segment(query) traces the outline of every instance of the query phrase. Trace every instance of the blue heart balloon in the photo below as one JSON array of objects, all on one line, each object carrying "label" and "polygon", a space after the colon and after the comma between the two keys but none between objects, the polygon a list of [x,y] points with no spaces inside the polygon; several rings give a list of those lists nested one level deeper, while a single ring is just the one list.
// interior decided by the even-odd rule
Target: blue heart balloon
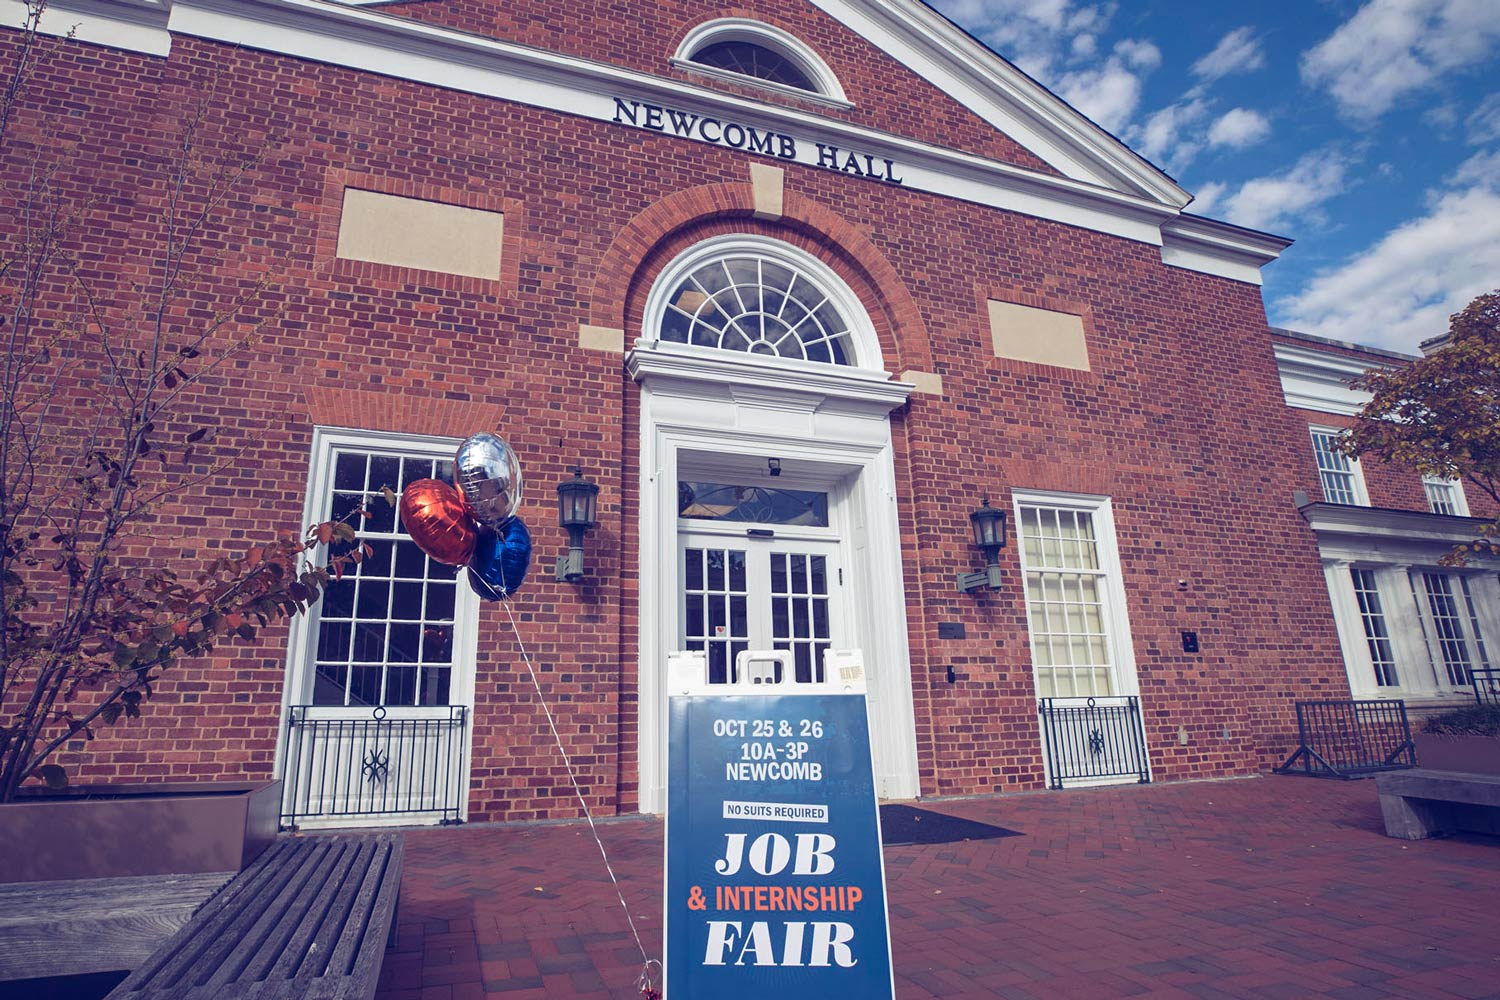
[{"label": "blue heart balloon", "polygon": [[525,580],[531,560],[532,542],[528,529],[520,517],[512,517],[496,530],[481,527],[468,568],[468,580],[472,589],[484,600],[500,600],[518,590]]}]

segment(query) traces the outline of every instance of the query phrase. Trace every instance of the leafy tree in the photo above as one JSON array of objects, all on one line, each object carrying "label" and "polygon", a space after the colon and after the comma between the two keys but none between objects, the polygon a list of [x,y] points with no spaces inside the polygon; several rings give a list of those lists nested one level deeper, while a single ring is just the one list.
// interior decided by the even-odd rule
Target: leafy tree
[{"label": "leafy tree", "polygon": [[[1451,317],[1447,341],[1431,354],[1402,367],[1371,370],[1350,385],[1373,393],[1342,446],[1349,454],[1370,455],[1413,468],[1424,475],[1467,481],[1500,505],[1500,289],[1475,298],[1465,309]],[[1448,560],[1461,564],[1469,552],[1500,554],[1500,524],[1485,524],[1472,544],[1459,547]]]},{"label": "leafy tree", "polygon": [[[89,205],[70,201],[57,180],[68,159],[68,144],[49,137],[45,118],[33,123],[27,94],[49,43],[36,32],[44,7],[30,0],[25,30],[2,37],[15,61],[0,99],[0,154],[5,160],[7,218],[0,230],[0,338],[6,345],[0,380],[0,801],[11,800],[28,777],[65,785],[66,773],[48,758],[61,747],[140,712],[165,670],[184,658],[202,656],[226,641],[254,639],[258,628],[307,610],[329,583],[365,554],[350,523],[324,523],[302,531],[284,530],[230,551],[215,539],[192,567],[167,564],[156,528],[164,505],[186,503],[234,464],[238,453],[215,442],[217,428],[194,413],[194,405],[223,390],[219,381],[229,360],[244,353],[276,315],[268,304],[269,280],[231,279],[210,238],[225,203],[254,173],[259,157],[236,154],[200,135],[208,100],[186,112],[172,165],[149,177],[139,202],[160,205],[156,245],[137,247],[147,278],[110,284],[83,263]],[[342,554],[318,561],[331,542]]]}]

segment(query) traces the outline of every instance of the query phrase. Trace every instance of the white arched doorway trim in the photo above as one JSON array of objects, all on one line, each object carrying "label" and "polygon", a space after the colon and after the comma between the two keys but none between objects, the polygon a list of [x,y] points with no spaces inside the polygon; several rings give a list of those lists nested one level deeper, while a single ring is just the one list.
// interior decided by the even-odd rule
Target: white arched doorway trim
[{"label": "white arched doorway trim", "polygon": [[[772,457],[828,489],[835,511],[842,565],[850,569],[849,615],[855,644],[863,650],[870,682],[871,730],[878,792],[885,798],[915,798],[919,793],[914,715],[895,475],[889,415],[914,389],[884,372],[872,324],[856,296],[826,265],[781,242],[737,235],[699,243],[667,266],[647,297],[645,332],[627,357],[627,369],[641,388],[639,687],[638,751],[641,811],[655,814],[665,809],[667,715],[664,679],[667,654],[678,645],[678,480],[683,476],[737,461],[747,466]],[[669,295],[687,273],[719,254],[755,252],[769,248],[819,280],[841,308],[853,334],[853,365],[820,364],[654,340]]]}]

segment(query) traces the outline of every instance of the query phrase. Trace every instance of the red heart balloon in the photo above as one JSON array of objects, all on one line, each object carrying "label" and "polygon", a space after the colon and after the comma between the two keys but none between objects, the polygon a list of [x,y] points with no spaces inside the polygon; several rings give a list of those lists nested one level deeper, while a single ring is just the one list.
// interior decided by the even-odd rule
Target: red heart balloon
[{"label": "red heart balloon", "polygon": [[458,566],[467,564],[472,556],[477,537],[476,527],[461,496],[454,487],[435,479],[423,479],[410,483],[401,494],[399,509],[404,528],[418,546],[433,559],[445,564]]}]

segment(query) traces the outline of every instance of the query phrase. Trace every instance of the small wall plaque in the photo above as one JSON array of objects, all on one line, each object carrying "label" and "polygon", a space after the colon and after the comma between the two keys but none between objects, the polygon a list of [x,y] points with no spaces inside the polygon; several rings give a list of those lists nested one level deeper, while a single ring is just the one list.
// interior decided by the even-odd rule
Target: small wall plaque
[{"label": "small wall plaque", "polygon": [[1182,646],[1184,653],[1195,654],[1200,653],[1198,634],[1194,631],[1181,631]]},{"label": "small wall plaque", "polygon": [[961,639],[966,638],[966,630],[964,622],[938,622],[938,638],[943,639]]}]

